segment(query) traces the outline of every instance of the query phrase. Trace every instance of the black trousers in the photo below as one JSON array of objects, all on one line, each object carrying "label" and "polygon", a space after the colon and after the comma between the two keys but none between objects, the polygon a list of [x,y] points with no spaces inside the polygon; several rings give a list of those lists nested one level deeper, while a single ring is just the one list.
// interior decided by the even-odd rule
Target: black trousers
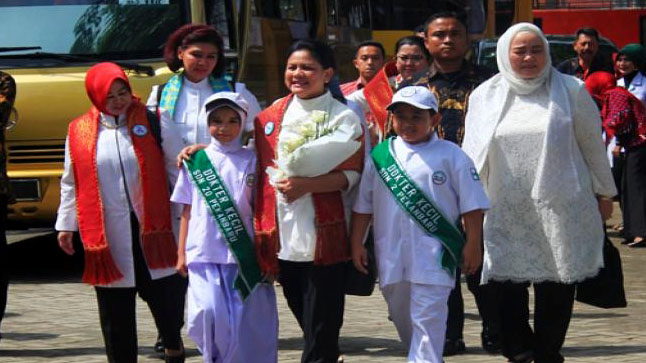
[{"label": "black trousers", "polygon": [[0,324],[1,324],[4,316],[7,302],[8,287],[9,281],[9,267],[8,246],[6,238],[7,208],[7,196],[3,194],[0,194]]},{"label": "black trousers", "polygon": [[646,237],[646,145],[636,149],[626,150],[625,162],[622,179],[622,193],[621,197],[623,208],[624,236],[628,239],[632,239],[636,237]]},{"label": "black trousers", "polygon": [[136,217],[131,217],[133,241],[133,252],[136,286],[132,288],[117,288],[95,287],[101,326],[109,363],[129,363],[137,361],[136,301],[137,293],[148,304],[158,330],[163,337],[165,348],[177,350],[182,349],[181,330],[183,323],[185,292],[187,283],[186,279],[177,274],[156,280],[152,280],[144,259],[143,254],[139,241],[139,229]]},{"label": "black trousers", "polygon": [[[479,314],[482,319],[482,326],[483,332],[493,339],[500,335],[501,325],[499,313],[500,297],[500,293],[497,286],[489,284],[484,285],[480,285],[481,268],[476,273],[466,276],[468,290],[473,294]],[[449,297],[448,304],[448,310],[446,339],[450,339],[455,340],[463,338],[464,318],[464,304],[462,295],[460,277],[461,271],[459,268],[456,273],[456,284]]]},{"label": "black trousers", "polygon": [[303,354],[301,359],[301,363],[336,363],[339,355],[338,339],[343,320],[345,298],[344,289],[345,263],[336,264],[327,266],[315,266],[310,262],[294,262],[279,260],[280,269],[279,280],[283,288],[283,292],[289,307],[302,329],[305,341]]},{"label": "black trousers", "polygon": [[500,307],[502,327],[502,340],[503,356],[511,358],[521,353],[532,351],[536,363],[559,363],[565,361],[560,352],[564,342],[571,318],[574,299],[575,285],[552,282],[533,283],[535,296],[534,307],[534,330],[529,326],[529,283],[516,283],[507,281],[505,282],[490,282],[490,284],[497,285],[502,297],[502,303]]}]

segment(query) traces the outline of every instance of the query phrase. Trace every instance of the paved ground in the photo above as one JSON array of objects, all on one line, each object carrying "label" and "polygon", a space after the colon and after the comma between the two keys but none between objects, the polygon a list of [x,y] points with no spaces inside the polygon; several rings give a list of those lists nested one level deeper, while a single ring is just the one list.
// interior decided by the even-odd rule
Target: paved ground
[{"label": "paved ground", "polygon": [[[64,257],[56,248],[52,234],[13,243],[10,247],[14,277],[10,289],[8,312],[2,326],[3,338],[0,344],[0,362],[52,362],[56,363],[77,362],[105,362],[94,293],[91,288],[79,283],[82,260]],[[646,362],[646,249],[637,250],[621,247],[629,306],[625,309],[602,310],[577,303],[563,352],[567,360],[573,362]],[[401,362],[405,360],[406,350],[398,343],[396,331],[386,317],[386,305],[377,291],[373,296],[365,298],[348,297],[344,324],[340,343],[348,362]],[[479,346],[480,323],[472,298],[468,293],[465,297],[467,317],[464,336],[469,349],[466,354],[445,359],[447,363],[460,362],[503,362],[502,357],[488,355]],[[299,330],[285,303],[279,290],[280,329],[279,362],[299,362],[301,342]],[[150,346],[156,335],[150,315],[142,302],[138,304],[138,320],[140,351],[140,362],[160,362],[152,353]],[[201,362],[200,356],[188,339],[189,362]],[[12,241],[20,241],[19,234],[12,233]]]}]

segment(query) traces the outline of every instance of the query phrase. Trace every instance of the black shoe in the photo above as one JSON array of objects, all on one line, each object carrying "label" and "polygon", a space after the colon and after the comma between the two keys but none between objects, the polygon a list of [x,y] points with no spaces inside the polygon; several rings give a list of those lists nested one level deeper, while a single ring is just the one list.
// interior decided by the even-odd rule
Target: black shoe
[{"label": "black shoe", "polygon": [[165,349],[161,335],[160,336],[159,333],[156,341],[153,346],[153,351],[157,353],[164,353]]},{"label": "black shoe", "polygon": [[183,351],[182,354],[178,356],[171,356],[165,355],[165,363],[185,363],[185,354]]},{"label": "black shoe", "polygon": [[645,248],[646,246],[646,240],[642,240],[644,239],[641,240],[637,242],[633,242],[627,245],[631,248]]},{"label": "black shoe", "polygon": [[515,363],[530,363],[534,361],[533,354],[531,351],[527,351],[516,355],[512,358],[508,360],[508,362]]},{"label": "black shoe", "polygon": [[501,345],[500,338],[498,334],[492,334],[486,331],[481,332],[481,340],[483,349],[487,352],[491,354],[497,354],[501,352]]},{"label": "black shoe", "polygon": [[445,342],[444,347],[443,356],[451,356],[464,353],[466,351],[466,347],[464,342],[463,339],[446,339]]}]

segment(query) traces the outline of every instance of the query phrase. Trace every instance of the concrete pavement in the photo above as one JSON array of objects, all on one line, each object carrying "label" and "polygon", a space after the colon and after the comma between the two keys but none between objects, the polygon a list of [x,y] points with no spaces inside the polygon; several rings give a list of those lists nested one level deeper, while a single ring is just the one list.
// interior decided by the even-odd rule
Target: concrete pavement
[{"label": "concrete pavement", "polygon": [[[26,241],[12,245],[12,257],[17,270],[10,287],[8,311],[2,326],[3,338],[0,342],[0,362],[13,363],[52,362],[56,363],[79,362],[106,362],[93,289],[78,282],[80,278],[79,261],[58,256],[53,244],[54,238],[50,235],[42,238],[47,245],[43,256],[30,260],[29,254],[40,248],[33,246],[16,247]],[[629,308],[605,310],[575,303],[574,314],[563,351],[568,362],[646,362],[646,249],[631,249],[621,246]],[[386,305],[379,291],[369,297],[348,297],[340,344],[347,362],[405,362],[406,350],[399,342],[393,325],[387,320]],[[465,337],[468,353],[446,359],[446,363],[463,362],[504,362],[503,357],[486,354],[479,346],[480,323],[473,300],[464,286],[466,308]],[[286,306],[281,290],[277,288],[280,320],[279,362],[300,362],[301,336],[298,326]],[[152,319],[144,303],[140,300],[138,304],[138,325],[140,349],[140,362],[161,362],[153,355],[151,347],[156,335]],[[186,339],[189,356],[187,362],[201,362],[201,358],[190,340]],[[71,269],[57,269],[59,264],[69,264]]]}]

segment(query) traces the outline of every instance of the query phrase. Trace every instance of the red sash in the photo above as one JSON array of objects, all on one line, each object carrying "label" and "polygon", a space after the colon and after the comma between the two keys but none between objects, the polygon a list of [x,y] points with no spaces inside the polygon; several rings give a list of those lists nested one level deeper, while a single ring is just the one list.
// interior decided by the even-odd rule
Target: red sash
[{"label": "red sash", "polygon": [[364,95],[379,129],[380,135],[385,135],[388,113],[386,107],[391,101],[394,94],[389,82],[389,77],[396,76],[398,73],[396,67],[395,62],[391,61],[384,66],[377,74],[364,88]]},{"label": "red sash", "polygon": [[[265,171],[268,166],[276,167],[274,161],[277,157],[276,150],[283,116],[293,96],[290,95],[277,101],[258,115],[255,121],[255,140],[258,157],[256,208],[254,214],[256,253],[263,273],[278,274],[277,254],[279,249],[279,241],[276,208],[276,191],[270,183]],[[341,191],[325,193],[313,193],[312,197],[314,205],[317,236],[314,261],[314,265],[328,265],[346,261],[351,258],[349,241]],[[334,170],[352,170],[361,172],[363,161],[363,135],[360,140],[362,145],[359,150]]]},{"label": "red sash", "polygon": [[[69,149],[74,172],[77,212],[80,232],[85,252],[85,269],[82,281],[91,284],[108,284],[124,277],[113,259],[106,236],[103,210],[99,187],[96,158],[96,147],[98,135],[98,120],[101,112],[93,106],[89,112],[72,121],[69,127]],[[176,264],[177,248],[172,231],[170,217],[170,204],[162,153],[152,133],[146,114],[146,106],[134,100],[127,113],[127,125],[138,161],[143,192],[143,220],[140,235],[144,255],[149,268],[154,269],[171,267]],[[132,128],[136,125],[143,125],[148,132],[142,136],[133,135]]]}]

